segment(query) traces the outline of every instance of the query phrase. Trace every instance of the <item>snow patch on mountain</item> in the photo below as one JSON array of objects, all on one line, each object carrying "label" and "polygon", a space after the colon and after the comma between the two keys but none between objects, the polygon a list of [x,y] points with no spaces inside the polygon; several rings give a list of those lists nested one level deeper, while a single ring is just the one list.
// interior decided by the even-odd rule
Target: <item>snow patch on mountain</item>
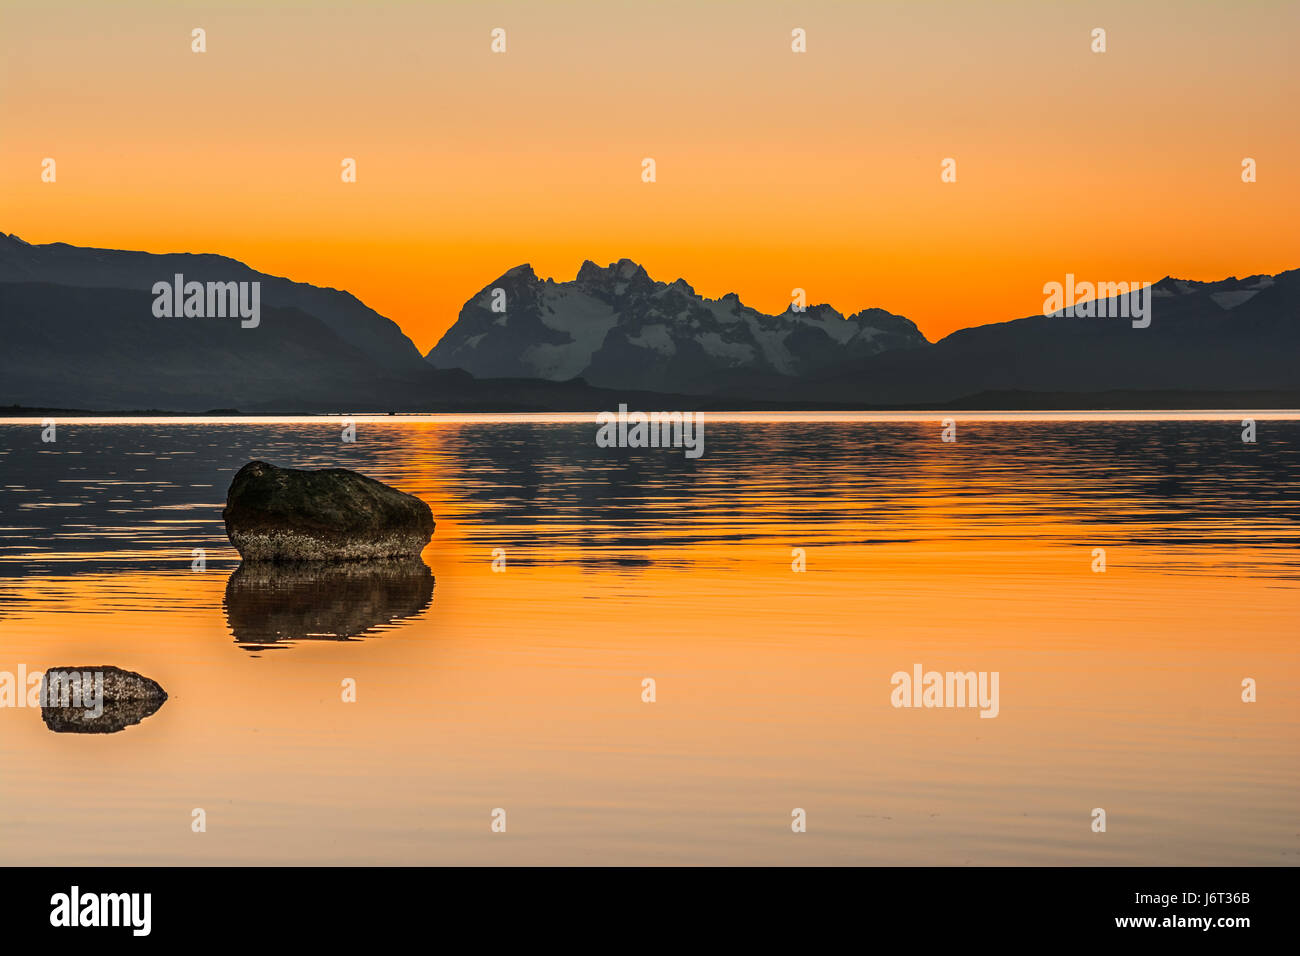
[{"label": "snow patch on mountain", "polygon": [[1230,310],[1245,303],[1258,294],[1258,289],[1244,289],[1211,293],[1210,298],[1223,309]]},{"label": "snow patch on mountain", "polygon": [[676,351],[676,346],[666,324],[655,324],[643,328],[638,336],[627,338],[630,344],[650,349],[664,355],[673,355]]},{"label": "snow patch on mountain", "polygon": [[708,332],[697,336],[697,340],[707,354],[720,360],[727,367],[734,367],[751,364],[755,356],[755,348],[745,343],[728,341],[717,332]]},{"label": "snow patch on mountain", "polygon": [[568,343],[538,345],[525,350],[522,354],[526,361],[532,363],[537,371],[537,377],[564,381],[579,375],[590,362],[592,356],[601,345],[608,331],[618,323],[618,316],[608,304],[583,293],[560,285],[550,285],[542,292],[540,319],[543,325],[568,337]]}]

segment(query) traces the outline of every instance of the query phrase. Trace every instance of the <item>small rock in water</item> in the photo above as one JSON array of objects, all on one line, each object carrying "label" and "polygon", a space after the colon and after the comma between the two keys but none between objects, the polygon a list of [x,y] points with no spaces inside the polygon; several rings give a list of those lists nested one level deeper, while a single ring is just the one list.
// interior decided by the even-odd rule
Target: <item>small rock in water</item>
[{"label": "small rock in water", "polygon": [[114,733],[139,722],[156,712],[169,697],[157,682],[137,673],[106,665],[93,666],[49,668],[42,677],[40,692],[43,720],[50,730],[62,733]]},{"label": "small rock in water", "polygon": [[304,470],[281,468],[255,460],[242,467],[232,481],[223,515],[227,534],[245,562],[348,561],[418,555],[431,538],[435,525],[429,506],[418,498],[347,469]]}]

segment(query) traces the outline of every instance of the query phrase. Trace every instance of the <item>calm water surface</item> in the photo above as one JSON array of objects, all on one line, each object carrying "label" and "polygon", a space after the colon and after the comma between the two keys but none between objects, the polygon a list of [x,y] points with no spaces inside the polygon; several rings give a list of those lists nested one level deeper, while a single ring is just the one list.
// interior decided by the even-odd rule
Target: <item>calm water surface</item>
[{"label": "calm water surface", "polygon": [[[53,733],[33,708],[0,708],[0,863],[429,863],[1298,864],[1300,856],[1300,421],[1259,417],[1257,444],[1243,444],[1239,413],[1207,419],[1118,415],[958,418],[958,441],[941,443],[937,416],[709,416],[703,458],[657,449],[599,450],[591,416],[363,418],[350,445],[336,420],[59,422],[56,443],[42,443],[39,423],[0,423],[0,672],[105,663],[157,679],[171,698],[144,721],[113,734]],[[241,570],[219,518],[232,473],[255,457],[286,467],[351,467],[424,498],[439,523],[420,570],[267,574]],[[928,670],[999,671],[1000,711],[892,708],[890,675],[918,664]],[[492,809],[506,809],[507,833],[490,832]],[[1242,679],[1257,681],[1258,703],[1241,702]],[[807,811],[807,833],[791,833],[792,809]],[[1107,833],[1091,832],[1091,811],[1107,810]],[[207,832],[191,832],[193,809],[206,811]],[[792,571],[793,548],[805,549],[806,572]],[[356,681],[356,703],[340,700],[344,680]],[[656,702],[641,701],[646,677],[656,680]],[[191,571],[194,549],[205,549],[206,571]],[[1105,549],[1106,572],[1093,572],[1095,548]]]}]

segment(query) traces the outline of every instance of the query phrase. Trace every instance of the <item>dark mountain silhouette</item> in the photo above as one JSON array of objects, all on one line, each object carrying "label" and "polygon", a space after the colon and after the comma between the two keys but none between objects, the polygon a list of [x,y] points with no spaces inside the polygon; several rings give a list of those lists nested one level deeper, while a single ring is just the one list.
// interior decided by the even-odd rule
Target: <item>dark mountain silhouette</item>
[{"label": "dark mountain silhouette", "polygon": [[[315,317],[295,308],[263,308],[258,329],[242,329],[238,319],[156,319],[151,312],[153,297],[147,290],[63,286],[46,283],[0,283],[1,395],[9,401],[27,405],[56,404],[85,408],[164,408],[188,411],[299,400],[308,405],[321,401],[340,408],[383,398],[378,383],[393,375],[378,362],[344,340]],[[419,371],[407,373],[414,381]]]},{"label": "dark mountain silhouette", "polygon": [[79,247],[61,243],[32,245],[0,232],[0,283],[42,282],[61,286],[137,290],[148,294],[156,281],[171,281],[175,273],[183,274],[186,281],[261,281],[261,308],[297,309],[314,317],[344,344],[349,345],[383,369],[409,371],[419,367],[420,353],[395,323],[364,305],[349,293],[263,274],[236,260],[214,254],[164,254]]},{"label": "dark mountain silhouette", "polygon": [[[1151,326],[1133,329],[1129,319],[1035,316],[958,331],[932,345],[903,317],[874,308],[845,318],[827,305],[771,317],[746,308],[735,295],[703,300],[685,281],[658,283],[628,259],[603,269],[587,262],[570,284],[538,279],[526,265],[511,270],[472,298],[443,339],[425,362],[397,326],[347,294],[262,275],[227,257],[119,252],[54,244],[35,247],[0,232],[0,406],[44,409],[281,412],[603,410],[624,402],[639,409],[810,408],[1296,407],[1300,400],[1300,271],[1211,282],[1164,279],[1153,288]],[[180,272],[187,281],[262,282],[260,325],[242,329],[239,318],[155,318],[153,285]],[[503,289],[506,312],[492,311],[496,288]]]},{"label": "dark mountain silhouette", "polygon": [[1220,394],[1239,392],[1300,392],[1300,269],[1279,274],[1203,283],[1167,278],[1153,285],[1150,327],[1134,328],[1129,318],[1093,318],[1040,315],[956,331],[927,349],[883,354],[847,363],[830,375],[798,383],[791,394],[803,401],[906,404],[951,402],[980,392],[1011,391],[1026,393],[1175,392]]}]

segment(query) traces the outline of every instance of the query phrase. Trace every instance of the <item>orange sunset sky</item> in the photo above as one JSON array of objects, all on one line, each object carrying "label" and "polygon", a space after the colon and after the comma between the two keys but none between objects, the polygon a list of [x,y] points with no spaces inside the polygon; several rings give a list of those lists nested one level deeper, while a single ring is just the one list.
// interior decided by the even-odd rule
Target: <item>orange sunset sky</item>
[{"label": "orange sunset sky", "polygon": [[[794,286],[846,313],[875,305],[912,318],[932,340],[958,328],[1042,311],[1042,285],[1072,272],[1087,280],[1211,279],[1300,267],[1299,4],[1292,2],[670,2],[230,2],[5,1],[0,8],[0,229],[34,242],[228,254],[266,272],[348,290],[399,323],[423,352],[435,343],[466,299],[513,265],[529,261],[540,275],[571,280],[583,260],[637,259],[658,280],[683,277],[710,298],[732,291],[764,312],[785,309]],[[340,182],[342,158],[357,159],[358,183]],[[956,158],[958,182],[940,182],[940,160]],[[1242,157],[1258,161],[1258,183],[1241,182]],[[1090,52],[1092,28],[1107,29],[1107,53]],[[192,28],[207,30],[207,53],[190,52]],[[507,53],[490,52],[492,28],[507,30]],[[807,54],[791,52],[791,29],[807,30]],[[41,183],[42,158],[57,160],[57,183]],[[641,182],[642,157],[656,159],[658,182]]]}]

